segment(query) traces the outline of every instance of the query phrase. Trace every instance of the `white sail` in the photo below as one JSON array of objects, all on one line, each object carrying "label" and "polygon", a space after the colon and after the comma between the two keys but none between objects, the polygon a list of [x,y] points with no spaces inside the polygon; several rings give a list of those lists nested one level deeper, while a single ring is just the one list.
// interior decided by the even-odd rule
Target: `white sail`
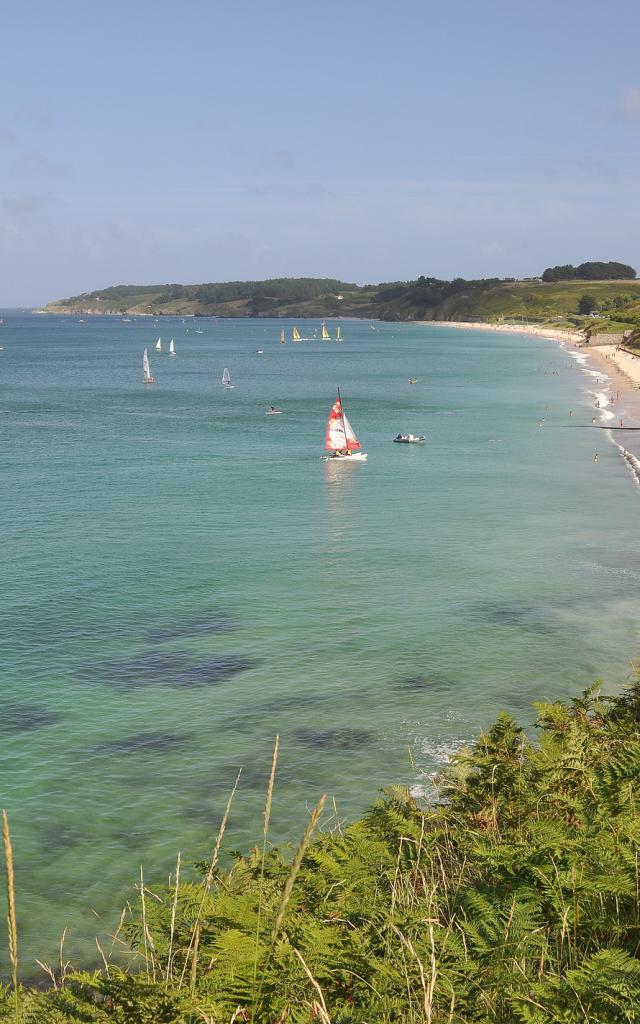
[{"label": "white sail", "polygon": [[346,449],[353,450],[359,450],[361,446],[344,412],[341,400],[338,396],[332,407],[328,420],[325,446],[327,450],[337,451]]},{"label": "white sail", "polygon": [[333,450],[346,449],[346,448],[355,449],[359,448],[360,444],[346,415],[343,415],[344,427],[342,421],[336,419],[331,422],[328,437],[330,441],[330,446]]},{"label": "white sail", "polygon": [[161,337],[159,337],[156,343],[155,348],[156,352],[161,352],[162,350],[162,344]]},{"label": "white sail", "polygon": [[151,373],[147,349],[145,348],[143,355],[143,377],[144,383],[153,383],[153,378]]},{"label": "white sail", "polygon": [[224,367],[222,378],[222,383],[223,387],[228,388],[232,388],[235,386],[231,382],[231,377],[228,368]]},{"label": "white sail", "polygon": [[176,354],[175,347],[173,338],[171,338],[169,348],[169,354],[175,356]]},{"label": "white sail", "polygon": [[336,339],[334,339],[338,342],[342,342],[341,329],[339,325],[337,329]]}]

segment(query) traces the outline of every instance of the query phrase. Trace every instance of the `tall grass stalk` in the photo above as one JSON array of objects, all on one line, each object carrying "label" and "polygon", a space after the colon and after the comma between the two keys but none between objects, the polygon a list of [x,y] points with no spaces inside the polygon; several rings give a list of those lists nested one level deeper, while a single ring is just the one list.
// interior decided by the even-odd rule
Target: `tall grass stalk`
[{"label": "tall grass stalk", "polygon": [[260,883],[258,902],[253,980],[253,988],[255,993],[259,952],[259,947],[263,900],[264,877],[266,852],[276,771],[279,748],[279,735],[276,735],[274,745],[270,772],[263,813],[263,836],[261,856]]},{"label": "tall grass stalk", "polygon": [[198,910],[185,957],[178,988],[180,989],[183,983],[190,957],[192,957],[192,970],[191,975],[192,991],[195,987],[195,980],[197,976],[197,966],[201,919],[204,906],[209,893],[218,861],[220,848],[227,824],[232,804],[238,787],[242,772],[242,768],[240,768],[226,806],[217,836],[209,866],[205,879],[202,896]]},{"label": "tall grass stalk", "polygon": [[141,864],[140,869],[140,887],[142,914],[143,939],[144,945],[145,968],[147,976],[147,980],[149,980],[149,971],[148,948],[147,936],[148,932],[147,926],[146,915],[145,891],[144,884],[143,868]]},{"label": "tall grass stalk", "polygon": [[300,869],[301,864],[325,805],[327,794],[323,794],[312,813],[307,827],[295,854],[284,888],[280,904],[271,935],[271,943],[274,944],[278,936],[292,892],[295,881]]},{"label": "tall grass stalk", "polygon": [[256,1000],[254,1006],[253,1019],[257,1021],[256,1015],[260,1008],[262,993],[267,970],[272,956],[275,945],[286,911],[301,864],[325,805],[327,794],[323,794],[311,815],[307,827],[294,856],[289,873],[286,880],[276,918],[271,933],[269,951],[265,963]]},{"label": "tall grass stalk", "polygon": [[297,948],[293,947],[293,951],[299,960],[306,974],[318,995],[321,1004],[314,1004],[313,1011],[317,1019],[320,1019],[321,1024],[331,1024],[331,1022],[327,1009],[322,990],[318,982],[314,977],[304,958]]},{"label": "tall grass stalk", "polygon": [[2,827],[7,879],[7,890],[8,912],[7,916],[9,951],[12,968],[12,977],[14,992],[16,1021],[18,1021],[20,1012],[19,1003],[18,976],[18,941],[15,898],[15,880],[13,860],[13,852],[7,812],[3,808],[2,815]]},{"label": "tall grass stalk", "polygon": [[168,987],[169,981],[172,977],[172,966],[173,944],[175,932],[175,924],[178,900],[180,879],[181,857],[181,852],[179,852],[177,858],[174,894],[172,904],[170,928],[170,937],[165,980],[165,991]]}]

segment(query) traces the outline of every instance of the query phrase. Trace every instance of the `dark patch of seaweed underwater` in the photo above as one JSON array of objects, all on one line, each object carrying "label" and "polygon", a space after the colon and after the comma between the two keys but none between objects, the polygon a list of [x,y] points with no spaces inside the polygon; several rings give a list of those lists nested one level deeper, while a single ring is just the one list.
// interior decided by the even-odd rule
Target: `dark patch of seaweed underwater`
[{"label": "dark patch of seaweed underwater", "polygon": [[66,823],[62,820],[46,821],[39,830],[39,842],[42,852],[49,855],[59,854],[89,841],[86,829]]},{"label": "dark patch of seaweed underwater", "polygon": [[232,632],[238,628],[238,624],[226,617],[210,615],[202,618],[182,621],[153,629],[147,634],[149,641],[159,642],[191,636],[197,636]]},{"label": "dark patch of seaweed underwater", "polygon": [[473,603],[468,607],[474,619],[478,620],[490,625],[509,628],[517,628],[526,632],[544,635],[548,635],[561,631],[562,627],[551,618],[552,610],[547,608],[542,609],[522,602],[505,600]]},{"label": "dark patch of seaweed underwater", "polygon": [[230,730],[240,733],[252,733],[259,729],[267,722],[273,734],[278,731],[278,715],[289,710],[318,706],[327,702],[331,699],[323,695],[311,694],[276,698],[271,701],[267,700],[239,708],[235,708],[224,715],[221,720]]},{"label": "dark patch of seaweed underwater", "polygon": [[56,723],[61,719],[59,713],[33,705],[2,702],[0,706],[0,733],[5,734],[27,732],[42,728]]},{"label": "dark patch of seaweed underwater", "polygon": [[169,753],[185,749],[191,742],[192,738],[191,734],[156,731],[156,732],[139,733],[125,737],[103,741],[87,749],[86,752],[93,755],[130,755],[152,753]]},{"label": "dark patch of seaweed underwater", "polygon": [[321,729],[303,728],[296,731],[294,735],[297,740],[313,748],[331,750],[355,750],[371,743],[374,739],[374,735],[364,730],[346,727]]},{"label": "dark patch of seaweed underwater", "polygon": [[256,661],[239,655],[221,655],[198,661],[194,661],[191,655],[185,651],[171,652],[153,650],[140,653],[127,658],[115,658],[91,664],[82,672],[85,677],[94,678],[122,689],[133,689],[146,686],[197,687],[221,683],[246,670],[255,667]]},{"label": "dark patch of seaweed underwater", "polygon": [[149,842],[149,831],[145,831],[128,829],[117,829],[110,834],[110,839],[114,842],[128,850],[136,851],[147,847]]},{"label": "dark patch of seaweed underwater", "polygon": [[429,675],[414,675],[416,676],[404,677],[398,681],[398,688],[409,691],[416,692],[442,692],[452,689],[452,684],[451,680],[441,677],[436,677]]},{"label": "dark patch of seaweed underwater", "polygon": [[253,659],[238,655],[222,655],[192,664],[186,669],[174,680],[174,684],[189,687],[196,687],[225,682],[238,674],[256,667],[257,662]]}]

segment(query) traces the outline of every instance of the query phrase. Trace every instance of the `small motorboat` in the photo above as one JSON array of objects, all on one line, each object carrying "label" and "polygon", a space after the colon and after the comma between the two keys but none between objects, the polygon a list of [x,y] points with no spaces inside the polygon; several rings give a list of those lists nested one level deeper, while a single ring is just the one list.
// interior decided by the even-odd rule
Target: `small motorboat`
[{"label": "small motorboat", "polygon": [[261,355],[263,354],[263,350],[262,349],[258,349],[257,351],[256,349],[256,354],[260,354]]},{"label": "small motorboat", "polygon": [[272,406],[271,405],[267,411],[266,410],[266,415],[278,415],[282,414],[282,410],[281,410],[276,407]]},{"label": "small motorboat", "polygon": [[413,384],[417,384],[417,378],[413,377],[408,379],[408,383]]},{"label": "small motorboat", "polygon": [[414,435],[411,433],[405,435],[403,434],[399,434],[393,439],[394,443],[422,443],[426,441],[426,437],[422,435]]}]

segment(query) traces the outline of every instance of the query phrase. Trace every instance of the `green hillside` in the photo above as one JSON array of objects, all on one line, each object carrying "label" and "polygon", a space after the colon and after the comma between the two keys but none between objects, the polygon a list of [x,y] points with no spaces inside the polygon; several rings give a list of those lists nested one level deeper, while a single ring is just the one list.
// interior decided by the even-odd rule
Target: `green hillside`
[{"label": "green hillside", "polygon": [[414,281],[361,286],[335,279],[291,278],[252,282],[234,282],[187,285],[116,286],[53,302],[46,307],[48,312],[83,314],[113,313],[242,317],[314,317],[333,318],[341,316],[369,317],[392,321],[431,320],[475,320],[521,322],[587,327],[591,330],[623,331],[632,327],[640,327],[640,280],[565,280],[545,282],[538,278],[520,281],[511,279],[443,280],[421,277]]}]

